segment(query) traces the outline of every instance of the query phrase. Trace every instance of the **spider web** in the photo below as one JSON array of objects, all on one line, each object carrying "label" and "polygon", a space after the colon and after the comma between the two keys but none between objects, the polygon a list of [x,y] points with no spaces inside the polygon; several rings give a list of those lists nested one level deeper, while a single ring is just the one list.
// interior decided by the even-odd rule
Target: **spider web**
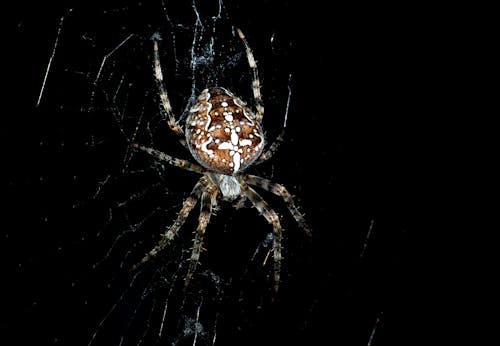
[{"label": "spider web", "polygon": [[[13,133],[16,145],[9,193],[13,196],[13,217],[24,232],[6,232],[6,243],[15,245],[7,262],[13,263],[12,278],[17,283],[10,295],[27,297],[6,326],[35,326],[36,335],[17,335],[18,339],[34,337],[42,344],[65,345],[151,345],[286,344],[295,341],[319,345],[324,336],[347,345],[381,345],[386,340],[400,340],[393,331],[402,312],[396,304],[407,299],[407,276],[399,273],[410,266],[411,253],[406,253],[408,211],[395,202],[379,206],[383,184],[388,182],[377,169],[387,172],[387,157],[379,154],[390,147],[379,143],[384,133],[384,119],[366,119],[359,115],[372,108],[376,96],[357,102],[355,80],[365,78],[361,72],[353,77],[349,57],[333,65],[347,67],[348,72],[330,72],[333,64],[322,39],[314,39],[327,25],[314,27],[314,19],[301,24],[304,14],[285,2],[256,1],[237,5],[216,1],[159,1],[149,4],[129,3],[77,6],[52,11],[44,7],[44,22],[53,24],[39,33],[40,46],[28,48],[25,40],[36,31],[36,20],[29,16],[18,21],[18,39],[13,47],[19,49],[23,76],[34,81],[28,94],[33,95],[28,127],[15,119],[11,127],[24,129]],[[176,115],[182,121],[190,104],[203,88],[212,85],[225,86],[252,105],[251,78],[243,48],[235,33],[234,24],[243,29],[257,58],[266,109],[264,125],[269,142],[279,133],[288,114],[286,139],[273,161],[252,172],[285,184],[298,198],[316,235],[312,245],[296,226],[279,198],[262,194],[281,217],[285,228],[283,281],[277,301],[271,302],[272,270],[266,258],[271,242],[271,227],[251,208],[236,209],[222,202],[207,230],[201,262],[189,291],[182,291],[197,214],[195,209],[175,241],[156,258],[135,273],[128,271],[156,242],[173,220],[198,177],[131,151],[129,144],[136,142],[188,160],[190,156],[170,132],[161,111],[152,69],[152,35],[159,35],[162,66],[167,89]],[[327,102],[333,93],[345,106],[339,109]],[[366,38],[363,45],[376,48],[378,40]],[[343,82],[341,90],[330,88],[335,78]],[[347,40],[334,43],[343,48],[355,48]],[[37,157],[28,163],[22,159],[34,151]],[[392,198],[406,200],[403,193],[393,193]],[[22,219],[28,209],[37,215]],[[24,94],[27,85],[17,82]]]}]

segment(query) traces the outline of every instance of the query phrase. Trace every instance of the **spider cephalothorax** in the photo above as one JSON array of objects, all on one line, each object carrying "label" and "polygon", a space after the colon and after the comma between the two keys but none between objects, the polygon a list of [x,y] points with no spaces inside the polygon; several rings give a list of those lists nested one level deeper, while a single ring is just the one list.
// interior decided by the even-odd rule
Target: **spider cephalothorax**
[{"label": "spider cephalothorax", "polygon": [[309,236],[311,232],[304,219],[295,205],[292,197],[285,187],[262,177],[243,173],[249,166],[268,160],[276,150],[282,139],[282,134],[266,151],[262,123],[264,112],[257,67],[253,54],[242,32],[238,28],[237,33],[245,47],[248,62],[253,74],[252,90],[254,98],[256,111],[252,111],[242,100],[223,87],[211,87],[203,90],[187,117],[184,129],[176,120],[163,81],[163,76],[160,64],[158,42],[159,35],[153,35],[154,51],[154,70],[160,93],[161,103],[167,115],[169,127],[178,135],[181,143],[186,146],[199,165],[182,159],[178,159],[157,150],[136,144],[132,147],[149,153],[157,159],[187,170],[203,174],[184,203],[176,220],[163,235],[158,243],[133,269],[157,255],[173,239],[199,200],[201,208],[189,266],[185,281],[186,288],[194,273],[201,253],[204,233],[209,223],[212,209],[216,207],[219,198],[230,202],[236,199],[248,200],[273,227],[273,245],[272,250],[274,278],[274,290],[278,290],[280,280],[282,239],[282,230],[279,217],[250,185],[258,187],[282,197],[292,215]]}]

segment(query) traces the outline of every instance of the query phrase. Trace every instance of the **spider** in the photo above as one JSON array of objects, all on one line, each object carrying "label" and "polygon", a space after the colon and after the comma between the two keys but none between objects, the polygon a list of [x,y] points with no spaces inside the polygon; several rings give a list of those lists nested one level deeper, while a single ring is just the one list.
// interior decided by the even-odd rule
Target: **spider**
[{"label": "spider", "polygon": [[154,74],[158,85],[161,104],[167,116],[170,129],[179,136],[179,140],[190,152],[197,164],[173,157],[157,150],[134,143],[132,147],[150,154],[156,159],[186,170],[202,174],[190,194],[184,201],[175,221],[162,236],[160,241],[131,269],[134,270],[154,257],[172,241],[199,200],[201,207],[188,269],[184,284],[185,289],[194,275],[201,253],[204,234],[212,213],[219,200],[242,203],[247,199],[273,227],[273,241],[272,250],[274,281],[273,291],[277,292],[279,287],[282,255],[282,229],[278,215],[251,186],[257,187],[282,197],[291,214],[299,225],[310,236],[311,230],[296,206],[291,195],[284,186],[261,177],[244,173],[247,168],[255,164],[259,164],[267,160],[273,155],[282,139],[284,131],[280,134],[272,145],[264,152],[265,140],[262,124],[264,109],[257,66],[251,49],[242,31],[237,29],[238,35],[244,45],[249,66],[252,72],[252,88],[256,109],[255,113],[244,102],[224,87],[210,87],[202,91],[195,104],[191,107],[183,129],[176,119],[165,87],[160,63],[158,43],[159,38],[158,34],[153,35],[154,63]]}]

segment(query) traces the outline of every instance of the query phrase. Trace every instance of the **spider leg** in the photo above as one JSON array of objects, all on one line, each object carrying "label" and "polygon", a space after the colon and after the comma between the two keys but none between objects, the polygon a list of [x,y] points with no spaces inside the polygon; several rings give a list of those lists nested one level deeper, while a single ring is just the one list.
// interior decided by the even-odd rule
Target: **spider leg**
[{"label": "spider leg", "polygon": [[191,211],[195,206],[201,194],[207,183],[206,177],[202,177],[197,183],[193,189],[191,193],[184,201],[181,209],[178,214],[177,218],[175,221],[162,236],[161,240],[159,241],[157,245],[144,256],[141,261],[134,265],[131,269],[131,271],[135,271],[139,267],[153,258],[166,247],[167,247],[172,239],[177,235],[180,228],[185,222]]},{"label": "spider leg", "polygon": [[253,163],[255,164],[259,164],[266,161],[272,157],[277,151],[280,145],[283,141],[284,139],[285,130],[284,128],[281,132],[268,149],[260,155],[260,157]]},{"label": "spider leg", "polygon": [[201,208],[198,222],[198,226],[195,233],[195,237],[192,249],[190,261],[187,274],[185,280],[185,288],[187,288],[192,278],[197,266],[199,262],[200,255],[202,250],[203,240],[204,234],[212,213],[212,208],[216,207],[216,199],[218,191],[215,185],[208,185],[203,192],[200,203],[201,203]]},{"label": "spider leg", "polygon": [[271,209],[261,196],[254,190],[246,184],[242,182],[242,187],[245,195],[259,212],[273,227],[274,236],[273,239],[273,260],[274,282],[274,291],[277,292],[279,287],[282,255],[282,228],[278,216],[273,209]]},{"label": "spider leg", "polygon": [[236,200],[237,201],[233,203],[233,207],[238,210],[244,208],[247,201],[247,198],[244,196],[242,196],[242,197]]},{"label": "spider leg", "polygon": [[157,150],[150,148],[142,146],[134,142],[132,145],[133,148],[141,150],[149,154],[158,160],[166,162],[172,165],[186,170],[195,172],[203,174],[206,170],[201,166],[190,162],[186,160],[175,158],[169,155]]},{"label": "spider leg", "polygon": [[154,48],[154,71],[159,90],[161,103],[164,110],[168,118],[167,123],[171,130],[179,136],[179,140],[182,145],[186,146],[183,129],[176,121],[166,89],[164,85],[163,79],[163,75],[160,61],[158,44],[159,34],[156,34],[152,36]]},{"label": "spider leg", "polygon": [[290,212],[294,218],[301,228],[305,231],[308,236],[312,236],[312,230],[307,224],[303,215],[299,210],[295,204],[292,196],[284,186],[280,184],[274,183],[267,179],[258,176],[252,175],[246,175],[244,178],[247,183],[261,188],[274,194],[282,197]]},{"label": "spider leg", "polygon": [[287,123],[288,112],[290,103],[291,95],[291,73],[289,78],[287,103],[285,113],[283,127],[280,133],[268,149],[256,160],[255,164],[259,164],[271,158],[277,151],[281,143],[283,142]]},{"label": "spider leg", "polygon": [[261,122],[264,115],[264,107],[262,97],[260,90],[261,87],[259,78],[258,73],[257,65],[254,56],[250,47],[243,33],[240,29],[237,29],[238,34],[243,43],[245,47],[248,62],[253,74],[252,84],[252,88],[257,110],[256,119],[259,122]]}]

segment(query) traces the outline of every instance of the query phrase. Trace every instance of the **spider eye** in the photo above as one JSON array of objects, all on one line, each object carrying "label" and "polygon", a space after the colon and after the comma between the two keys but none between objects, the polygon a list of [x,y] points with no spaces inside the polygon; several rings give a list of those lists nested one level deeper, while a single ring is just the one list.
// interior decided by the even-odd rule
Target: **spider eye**
[{"label": "spider eye", "polygon": [[262,152],[264,141],[264,137],[260,124],[256,120],[255,116],[243,101],[224,88],[212,88],[203,90],[197,102],[191,109],[186,124],[186,138],[191,153],[198,162],[209,169],[225,174],[234,174],[248,167]]}]

